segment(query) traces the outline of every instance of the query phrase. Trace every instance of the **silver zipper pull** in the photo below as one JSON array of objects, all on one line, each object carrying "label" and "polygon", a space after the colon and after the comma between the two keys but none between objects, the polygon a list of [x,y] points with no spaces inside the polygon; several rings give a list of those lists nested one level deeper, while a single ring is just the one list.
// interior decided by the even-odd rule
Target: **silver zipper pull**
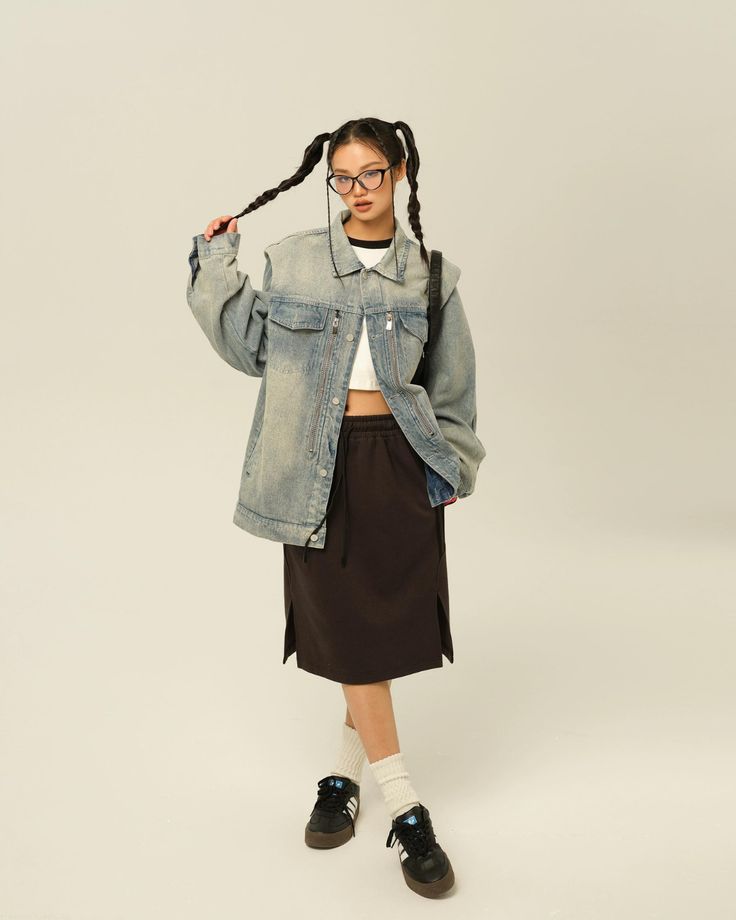
[{"label": "silver zipper pull", "polygon": [[332,334],[336,334],[338,326],[339,320],[338,316],[337,315],[333,318],[332,329]]},{"label": "silver zipper pull", "polygon": [[387,313],[387,320],[385,328],[389,331],[392,327],[392,313],[388,312],[390,313]]}]

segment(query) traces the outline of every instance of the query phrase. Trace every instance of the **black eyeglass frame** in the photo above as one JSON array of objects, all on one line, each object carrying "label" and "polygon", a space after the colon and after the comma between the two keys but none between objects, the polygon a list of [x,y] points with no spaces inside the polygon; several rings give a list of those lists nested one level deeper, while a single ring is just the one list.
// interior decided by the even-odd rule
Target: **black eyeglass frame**
[{"label": "black eyeglass frame", "polygon": [[[342,197],[351,193],[354,187],[355,180],[359,183],[364,190],[369,191],[374,191],[381,187],[385,178],[385,173],[400,164],[395,162],[384,168],[373,167],[363,171],[357,176],[353,177],[340,174],[340,177],[345,179],[349,178],[352,180],[350,188],[345,192],[339,192],[331,183],[331,179],[335,178],[338,174],[334,172],[327,176],[326,181],[328,185],[334,192]],[[368,189],[359,177],[363,175],[367,172],[381,172],[381,180],[378,186],[373,189]]]}]

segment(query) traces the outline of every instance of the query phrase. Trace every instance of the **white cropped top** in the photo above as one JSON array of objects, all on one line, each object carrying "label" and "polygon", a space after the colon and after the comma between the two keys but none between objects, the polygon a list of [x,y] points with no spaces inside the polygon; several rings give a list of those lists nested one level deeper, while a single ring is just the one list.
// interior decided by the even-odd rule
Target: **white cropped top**
[{"label": "white cropped top", "polygon": [[[376,377],[366,332],[365,318],[363,318],[359,335],[359,340],[349,383],[349,389],[374,390],[380,390]],[[382,240],[358,240],[348,236],[349,241],[355,253],[367,268],[377,264],[383,257],[386,250],[390,245],[392,239]]]}]

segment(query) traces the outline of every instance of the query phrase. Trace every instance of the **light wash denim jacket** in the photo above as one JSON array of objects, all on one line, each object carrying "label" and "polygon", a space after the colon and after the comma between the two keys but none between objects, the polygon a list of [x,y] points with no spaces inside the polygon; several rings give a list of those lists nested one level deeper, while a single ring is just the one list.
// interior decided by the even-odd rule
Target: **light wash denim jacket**
[{"label": "light wash denim jacket", "polygon": [[486,452],[476,433],[475,353],[471,333],[457,285],[461,269],[443,257],[441,295],[443,322],[427,361],[427,388],[411,383],[427,337],[428,269],[421,259],[419,245],[407,237],[397,218],[395,238],[377,265],[366,269],[349,244],[343,225],[351,211],[342,209],[330,224],[336,272],[330,254],[327,226],[295,232],[265,248],[266,264],[262,289],[256,291],[248,274],[236,268],[240,233],[224,233],[207,241],[202,234],[193,237],[186,297],[192,312],[216,352],[232,367],[248,375],[262,378],[244,458],[234,523],[251,534],[284,543],[324,548],[326,535],[325,513],[335,466],[337,444],[363,316],[378,383],[388,405],[412,447],[425,463],[428,502],[432,507],[472,494],[479,466]]}]

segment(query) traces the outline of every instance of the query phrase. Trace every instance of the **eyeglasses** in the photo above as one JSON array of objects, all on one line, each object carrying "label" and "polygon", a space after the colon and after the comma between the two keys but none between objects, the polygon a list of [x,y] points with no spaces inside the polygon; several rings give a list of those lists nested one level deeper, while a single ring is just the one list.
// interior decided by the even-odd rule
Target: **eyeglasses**
[{"label": "eyeglasses", "polygon": [[353,177],[331,173],[327,178],[327,183],[334,191],[343,196],[351,192],[355,180],[366,190],[376,190],[382,185],[385,173],[398,164],[392,163],[387,167],[367,170],[355,177]]}]

